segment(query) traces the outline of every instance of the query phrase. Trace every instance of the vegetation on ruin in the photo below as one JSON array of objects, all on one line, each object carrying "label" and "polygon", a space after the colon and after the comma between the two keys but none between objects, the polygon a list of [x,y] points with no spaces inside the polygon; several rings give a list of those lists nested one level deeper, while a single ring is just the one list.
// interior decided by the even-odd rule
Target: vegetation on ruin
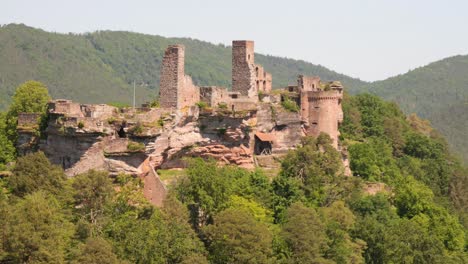
[{"label": "vegetation on ruin", "polygon": [[134,134],[136,135],[140,135],[142,134],[144,130],[144,126],[139,122],[134,125],[134,126],[129,129],[129,132]]},{"label": "vegetation on ruin", "polygon": [[130,104],[126,103],[113,101],[114,102],[108,102],[107,104],[111,106],[113,106],[119,109],[121,109],[131,107]]},{"label": "vegetation on ruin", "polygon": [[133,152],[141,152],[145,151],[145,145],[143,143],[139,142],[137,142],[129,140],[127,146],[127,150]]},{"label": "vegetation on ruin", "polygon": [[208,103],[203,101],[200,101],[196,103],[196,105],[200,110],[204,110],[208,108],[209,107]]},{"label": "vegetation on ruin", "polygon": [[221,109],[225,110],[229,108],[228,107],[226,103],[222,102],[220,103],[218,103],[218,108]]},{"label": "vegetation on ruin", "polygon": [[160,106],[160,102],[159,98],[157,98],[155,99],[149,103],[149,107],[154,108],[159,108]]},{"label": "vegetation on ruin", "polygon": [[299,107],[295,101],[291,100],[288,96],[284,95],[284,99],[281,102],[282,107],[286,110],[290,112],[297,112],[299,111]]}]

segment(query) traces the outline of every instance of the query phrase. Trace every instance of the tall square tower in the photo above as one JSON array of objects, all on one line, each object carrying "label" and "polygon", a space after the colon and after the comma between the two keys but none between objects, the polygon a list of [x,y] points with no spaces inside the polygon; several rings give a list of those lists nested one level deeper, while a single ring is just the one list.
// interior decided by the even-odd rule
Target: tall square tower
[{"label": "tall square tower", "polygon": [[245,40],[232,41],[232,92],[238,92],[242,95],[250,97],[256,97],[258,93],[256,85],[256,74],[255,70],[254,49],[254,42]]}]

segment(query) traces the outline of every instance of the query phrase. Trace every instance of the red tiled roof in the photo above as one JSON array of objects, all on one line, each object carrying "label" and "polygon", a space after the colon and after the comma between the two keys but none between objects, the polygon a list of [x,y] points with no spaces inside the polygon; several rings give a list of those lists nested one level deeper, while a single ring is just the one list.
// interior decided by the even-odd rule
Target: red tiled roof
[{"label": "red tiled roof", "polygon": [[270,142],[274,141],[275,139],[274,135],[273,135],[269,133],[256,132],[255,136],[257,136],[261,141]]}]

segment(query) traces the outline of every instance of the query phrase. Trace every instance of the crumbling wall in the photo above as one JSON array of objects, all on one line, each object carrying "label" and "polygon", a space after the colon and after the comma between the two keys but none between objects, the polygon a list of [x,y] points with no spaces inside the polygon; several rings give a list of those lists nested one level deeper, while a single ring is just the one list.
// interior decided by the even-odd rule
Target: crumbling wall
[{"label": "crumbling wall", "polygon": [[160,103],[161,107],[172,108],[178,108],[178,92],[182,87],[185,81],[184,70],[184,45],[170,45],[166,50],[163,59],[161,67],[160,82],[160,88],[159,92],[160,96]]},{"label": "crumbling wall", "polygon": [[180,109],[192,106],[196,104],[196,103],[200,101],[200,88],[195,85],[194,85],[191,77],[187,75],[185,75],[184,79],[184,83],[180,90],[178,92],[178,109]]},{"label": "crumbling wall", "polygon": [[183,45],[171,45],[166,49],[161,66],[160,85],[160,92],[159,90],[161,108],[174,108],[181,109],[185,107],[193,105],[200,100],[200,94],[199,87],[195,86],[190,76],[186,75],[184,70],[185,48]]},{"label": "crumbling wall", "polygon": [[17,152],[19,156],[25,155],[32,152],[36,150],[37,144],[39,140],[39,136],[38,135],[40,115],[39,113],[18,113],[17,128],[18,136],[17,140],[16,145]]},{"label": "crumbling wall", "polygon": [[255,64],[254,55],[254,42],[245,40],[232,41],[232,91],[239,92],[242,96],[246,96],[253,99],[258,100],[258,92],[269,93],[272,88],[272,75],[264,70],[264,68],[260,65]]},{"label": "crumbling wall", "polygon": [[314,77],[299,75],[298,78],[298,89],[300,93],[300,104],[301,114],[302,120],[306,126],[309,126],[309,105],[308,92],[314,91],[318,91],[318,90],[320,86],[320,78],[318,77]]},{"label": "crumbling wall", "polygon": [[81,111],[85,117],[97,118],[104,119],[109,118],[115,114],[118,110],[117,108],[109,105],[103,104],[85,104],[81,105]]},{"label": "crumbling wall", "polygon": [[81,107],[79,103],[75,103],[70,100],[61,99],[57,99],[50,102],[49,101],[48,108],[48,112],[50,113],[63,114],[67,114],[67,116],[82,117],[84,116],[82,112]]},{"label": "crumbling wall", "polygon": [[222,103],[227,105],[227,103],[230,98],[228,93],[227,88],[223,87],[211,86],[203,86],[205,87],[200,87],[200,100],[205,102],[211,107],[216,107],[220,104]]},{"label": "crumbling wall", "polygon": [[256,74],[256,87],[258,92],[266,93],[270,93],[272,88],[272,76],[270,73],[266,72],[264,68],[260,65],[256,64],[255,66]]},{"label": "crumbling wall", "polygon": [[247,96],[252,98],[257,96],[258,92],[256,88],[255,70],[254,59],[254,41],[232,41],[232,91],[237,92],[244,96]]}]

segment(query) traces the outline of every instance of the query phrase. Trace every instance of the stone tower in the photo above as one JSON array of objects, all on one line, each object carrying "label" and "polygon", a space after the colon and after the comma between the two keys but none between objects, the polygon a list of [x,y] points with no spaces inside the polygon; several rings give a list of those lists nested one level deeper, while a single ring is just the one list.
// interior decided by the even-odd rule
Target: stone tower
[{"label": "stone tower", "polygon": [[190,76],[185,75],[184,67],[185,47],[182,45],[170,45],[166,50],[162,61],[160,79],[160,89],[159,94],[161,107],[166,108],[172,108],[181,109],[185,107],[193,105],[200,100],[200,93],[199,88],[194,85]]},{"label": "stone tower", "polygon": [[319,77],[311,77],[299,76],[298,81],[298,87],[301,93],[301,115],[307,134],[316,137],[322,132],[328,133],[333,140],[333,146],[338,149],[339,125],[343,120],[343,115],[341,103],[343,95],[343,86],[338,82],[334,82],[321,85]]},{"label": "stone tower", "polygon": [[256,88],[255,68],[254,59],[254,42],[252,41],[238,40],[240,41],[232,41],[232,92],[239,92],[242,96],[255,97],[259,94]]}]

